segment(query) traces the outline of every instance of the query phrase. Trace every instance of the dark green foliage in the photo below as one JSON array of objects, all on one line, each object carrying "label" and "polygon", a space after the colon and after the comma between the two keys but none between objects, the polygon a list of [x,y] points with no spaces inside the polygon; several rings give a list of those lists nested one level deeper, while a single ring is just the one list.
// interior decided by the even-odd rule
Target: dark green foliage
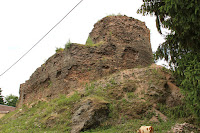
[{"label": "dark green foliage", "polygon": [[0,97],[0,104],[4,104],[4,101],[2,97]]},{"label": "dark green foliage", "polygon": [[70,38],[67,43],[65,45],[65,49],[66,49],[70,48],[72,43],[71,44]]},{"label": "dark green foliage", "polygon": [[200,1],[196,0],[143,0],[144,3],[138,11],[138,13],[143,13],[143,15],[148,15],[148,14],[157,16],[156,17],[156,23],[158,31],[161,33],[161,27],[166,28],[171,31],[166,37],[165,36],[166,41],[158,47],[156,54],[157,59],[160,58],[166,58],[164,59],[171,62],[169,63],[172,63],[176,65],[176,60],[180,58],[182,54],[185,54],[189,52],[187,51],[199,52],[200,50],[200,44],[199,46],[200,40],[200,31],[199,33],[200,25]]},{"label": "dark green foliage", "polygon": [[10,106],[16,107],[16,104],[18,100],[18,97],[11,94],[11,95],[5,97],[6,101],[6,103],[9,107]]},{"label": "dark green foliage", "polygon": [[187,55],[182,56],[182,59],[177,60],[178,67],[176,67],[175,72],[175,76],[178,77],[178,82],[180,85],[186,97],[185,98],[188,103],[189,108],[191,108],[195,115],[198,117],[200,123],[200,53],[199,53],[195,55],[191,53],[185,54]]},{"label": "dark green foliage", "polygon": [[2,91],[0,87],[0,104],[4,104],[3,96],[1,94]]},{"label": "dark green foliage", "polygon": [[176,78],[181,88],[185,95],[185,99],[195,115],[199,120],[199,124],[200,122],[200,75],[200,38],[200,1],[198,0],[143,0],[144,3],[138,11],[138,13],[142,13],[144,15],[148,15],[148,14],[156,16],[156,23],[158,31],[162,34],[161,27],[166,28],[171,32],[165,36],[165,42],[160,45],[157,50],[155,54],[155,59],[164,59],[168,61],[175,73]]},{"label": "dark green foliage", "polygon": [[163,104],[158,104],[158,109],[163,113],[169,118],[171,119],[186,118],[190,117],[192,114],[190,110],[189,110],[185,104],[184,104],[177,106],[169,108],[165,105]]}]

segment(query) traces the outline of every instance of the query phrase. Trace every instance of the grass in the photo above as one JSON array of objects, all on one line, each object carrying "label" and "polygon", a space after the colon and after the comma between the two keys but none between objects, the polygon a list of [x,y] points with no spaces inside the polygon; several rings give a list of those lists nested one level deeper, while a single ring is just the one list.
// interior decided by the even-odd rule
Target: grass
[{"label": "grass", "polygon": [[72,43],[71,44],[70,38],[66,44],[65,43],[65,48],[61,48],[56,47],[56,51],[55,49],[56,53],[63,52],[64,50],[65,49],[69,49],[70,48]]},{"label": "grass", "polygon": [[88,47],[92,47],[97,46],[97,47],[103,44],[105,42],[101,41],[98,43],[94,43],[90,37],[90,35],[87,40],[85,45]]},{"label": "grass", "polygon": [[65,45],[65,49],[66,49],[70,48],[72,43],[71,44],[70,38],[67,43]]},{"label": "grass", "polygon": [[[168,121],[163,121],[158,115],[159,123],[150,122],[149,120],[154,116],[156,116],[155,112],[151,111],[152,107],[152,103],[148,101],[145,97],[141,100],[138,93],[134,93],[139,86],[136,80],[126,80],[120,81],[115,77],[109,77],[104,81],[94,81],[85,85],[85,91],[80,93],[76,92],[71,96],[67,97],[64,95],[60,95],[60,97],[52,100],[48,102],[42,101],[38,102],[31,107],[25,106],[25,105],[20,109],[14,112],[8,114],[0,120],[0,132],[4,133],[31,132],[47,133],[66,132],[64,133],[70,132],[71,128],[71,120],[72,114],[78,103],[80,103],[84,100],[91,99],[95,99],[99,102],[104,102],[108,103],[109,109],[109,115],[106,121],[100,124],[98,128],[85,131],[84,133],[131,133],[135,133],[140,126],[145,125],[150,125],[154,127],[156,133],[165,133],[170,130],[173,125],[177,122],[185,122],[185,117],[190,117],[190,113],[186,107],[181,105],[176,107],[170,108],[165,105],[161,104],[157,104],[157,110],[158,110],[168,117]],[[149,73],[154,76],[160,72],[153,68]],[[131,73],[132,76],[136,76],[137,73]],[[145,94],[145,90],[142,90],[141,93]],[[52,85],[51,81],[48,85]]]},{"label": "grass", "polygon": [[124,16],[120,13],[116,14],[118,15],[114,14],[111,14],[106,16],[106,17],[117,16]]},{"label": "grass", "polygon": [[192,112],[185,106],[187,105],[182,104],[184,105],[180,105],[173,107],[169,108],[165,105],[161,104],[158,104],[158,106],[159,110],[165,114],[166,116],[174,119],[181,118],[188,118],[186,117],[192,116]]},{"label": "grass", "polygon": [[91,38],[89,37],[91,36],[89,36],[86,42],[86,45],[89,46],[93,45],[94,44]]},{"label": "grass", "polygon": [[75,94],[68,98],[66,96],[62,95],[60,97],[49,102],[43,102],[41,101],[31,108],[28,108],[28,107],[24,105],[21,109],[17,110],[14,112],[10,113],[1,119],[0,120],[0,132],[4,133],[8,133],[13,132],[11,133],[24,132],[55,132],[70,132],[70,125],[71,121],[70,121],[72,110],[73,105],[80,100],[80,95],[76,92]]},{"label": "grass", "polygon": [[64,49],[62,48],[56,48],[55,52],[56,50],[56,53],[64,51]]},{"label": "grass", "polygon": [[105,125],[99,128],[88,131],[83,132],[86,133],[137,133],[137,131],[140,127],[142,125],[150,125],[154,127],[154,131],[157,133],[165,133],[170,130],[171,126],[172,126],[176,123],[174,122],[176,121],[172,120],[165,122],[160,122],[159,124],[155,123],[152,123],[150,122],[146,119],[142,120],[136,119],[134,120],[128,120],[121,124],[115,126]]}]

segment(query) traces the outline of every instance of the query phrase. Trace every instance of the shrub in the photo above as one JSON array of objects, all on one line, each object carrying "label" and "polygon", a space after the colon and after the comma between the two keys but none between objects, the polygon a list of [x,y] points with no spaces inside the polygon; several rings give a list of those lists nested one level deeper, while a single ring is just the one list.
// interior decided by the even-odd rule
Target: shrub
[{"label": "shrub", "polygon": [[185,95],[185,100],[186,100],[189,107],[196,116],[200,124],[200,55],[199,53],[193,54],[194,53],[189,53],[185,55],[180,59],[178,59],[177,62],[180,65],[176,68],[175,75],[177,78],[181,88]]},{"label": "shrub", "polygon": [[72,43],[71,44],[70,38],[67,43],[65,45],[65,49],[66,49],[70,48]]},{"label": "shrub", "polygon": [[56,53],[64,51],[64,49],[62,48],[56,48]]},{"label": "shrub", "polygon": [[89,37],[91,36],[89,36],[86,42],[86,45],[89,46],[93,45],[94,44],[91,38]]}]

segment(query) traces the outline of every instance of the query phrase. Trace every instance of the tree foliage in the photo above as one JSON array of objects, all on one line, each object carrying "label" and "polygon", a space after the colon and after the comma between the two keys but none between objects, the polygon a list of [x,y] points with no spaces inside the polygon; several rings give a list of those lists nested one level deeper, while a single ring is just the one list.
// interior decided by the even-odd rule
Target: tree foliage
[{"label": "tree foliage", "polygon": [[187,102],[188,102],[189,107],[190,107],[196,116],[200,121],[200,53],[195,55],[191,53],[185,54],[187,55],[182,56],[182,59],[177,61],[177,63],[180,65],[176,68],[175,72],[175,76],[178,77],[178,81],[186,97],[185,97]]},{"label": "tree foliage", "polygon": [[2,95],[1,94],[2,91],[0,87],[0,104],[4,104],[4,100]]},{"label": "tree foliage", "polygon": [[5,97],[6,101],[6,105],[16,107],[16,104],[18,100],[18,97],[11,94],[11,95]]},{"label": "tree foliage", "polygon": [[160,59],[164,58],[167,61],[176,65],[176,60],[181,58],[181,55],[188,53],[188,51],[192,51],[196,53],[200,52],[200,31],[199,33],[200,25],[200,1],[198,0],[143,0],[144,3],[138,11],[138,13],[142,13],[144,15],[148,15],[148,14],[157,16],[156,17],[156,23],[158,31],[162,34],[161,27],[166,28],[171,31],[167,36],[166,34],[166,41],[157,48],[156,55],[157,59],[162,58]]},{"label": "tree foliage", "polygon": [[158,31],[162,34],[161,28],[166,28],[171,32],[165,36],[165,42],[160,45],[157,50],[155,54],[156,59],[164,59],[169,62],[170,65],[173,69],[175,73],[174,73],[183,92],[185,92],[187,102],[190,106],[192,110],[200,120],[200,61],[200,4],[200,0],[143,0],[143,4],[139,10],[138,8],[138,13],[142,13],[144,15],[156,15],[156,24]]}]

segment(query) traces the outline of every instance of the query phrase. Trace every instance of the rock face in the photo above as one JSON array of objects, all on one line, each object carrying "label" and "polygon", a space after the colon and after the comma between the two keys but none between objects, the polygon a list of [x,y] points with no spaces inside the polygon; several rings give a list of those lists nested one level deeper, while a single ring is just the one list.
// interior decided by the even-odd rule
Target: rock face
[{"label": "rock face", "polygon": [[72,118],[72,128],[71,133],[78,133],[78,132],[93,128],[97,127],[103,121],[108,117],[109,113],[108,103],[104,101],[97,99],[91,98],[93,99],[88,99],[82,102],[75,110],[76,110],[73,115]]},{"label": "rock face", "polygon": [[70,47],[61,52],[58,52],[47,60],[45,64],[40,67],[31,75],[30,79],[20,86],[20,101],[17,107],[19,107],[23,104],[27,104],[40,99],[50,99],[55,97],[61,94],[68,94],[72,91],[80,89],[81,86],[90,81],[95,80],[113,73],[120,70],[133,68],[137,66],[149,66],[152,62],[152,52],[150,42],[150,32],[143,22],[130,17],[122,16],[111,16],[102,19],[94,25],[94,28],[88,37],[96,44],[100,43],[99,45],[89,46],[77,44],[71,44]]},{"label": "rock face", "polygon": [[94,43],[105,42],[115,45],[118,44],[124,46],[122,45],[127,45],[124,50],[124,47],[121,47],[123,52],[124,53],[123,58],[127,58],[131,59],[136,57],[136,55],[139,59],[141,64],[143,63],[141,62],[151,61],[152,55],[152,51],[150,41],[150,32],[145,25],[146,24],[142,22],[133,18],[129,18],[125,16],[114,16],[110,17],[107,17],[99,21],[94,25],[94,29],[92,31],[89,36],[92,40]]},{"label": "rock face", "polygon": [[171,131],[167,132],[170,133],[189,133],[200,132],[200,128],[198,128],[193,125],[188,123],[184,123],[180,124],[177,123],[174,127],[172,127]]}]

